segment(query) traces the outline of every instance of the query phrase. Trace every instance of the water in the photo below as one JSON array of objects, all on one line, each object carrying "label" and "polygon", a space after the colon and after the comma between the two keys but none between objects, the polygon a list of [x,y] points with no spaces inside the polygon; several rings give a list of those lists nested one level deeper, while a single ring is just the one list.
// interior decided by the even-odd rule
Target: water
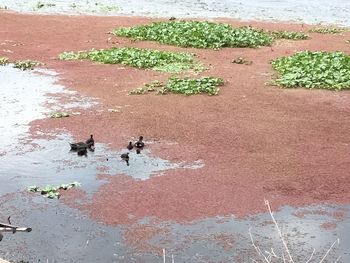
[{"label": "water", "polygon": [[[95,1],[77,0],[73,1],[69,0],[43,1],[31,0],[0,0],[0,7],[6,6],[12,10],[23,12],[29,12],[51,14],[81,14],[104,15],[123,15],[157,17],[187,17],[212,18],[223,17],[246,20],[292,21],[316,24],[320,23],[327,24],[335,24],[345,26],[350,26],[350,18],[347,13],[350,9],[350,2],[345,0],[336,0],[332,1],[322,0],[310,0],[306,1],[300,0],[223,0],[158,0],[151,1],[129,0],[105,0]],[[41,8],[37,8],[38,2],[47,3],[55,3],[55,6],[45,6]]]}]

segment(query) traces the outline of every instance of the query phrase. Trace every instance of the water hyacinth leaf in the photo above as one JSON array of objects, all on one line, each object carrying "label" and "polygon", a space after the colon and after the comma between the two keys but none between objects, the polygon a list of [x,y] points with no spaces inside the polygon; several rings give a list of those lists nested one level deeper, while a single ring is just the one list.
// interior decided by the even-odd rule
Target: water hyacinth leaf
[{"label": "water hyacinth leaf", "polygon": [[150,69],[173,73],[177,73],[190,70],[197,71],[205,69],[199,66],[199,62],[194,60],[194,54],[183,52],[175,52],[163,51],[152,49],[146,49],[124,47],[120,48],[115,48],[96,50],[94,49],[90,51],[81,51],[76,53],[72,52],[66,52],[59,55],[59,58],[63,60],[74,60],[87,59],[106,64],[121,64],[143,69]]},{"label": "water hyacinth leaf", "polygon": [[254,48],[262,46],[268,46],[272,44],[273,38],[265,31],[251,27],[243,27],[235,28],[227,24],[221,23],[215,23],[204,21],[170,21],[168,22],[155,22],[149,25],[143,25],[131,27],[124,27],[116,29],[113,33],[118,36],[128,37],[139,40],[150,40],[159,42],[163,44],[169,44],[184,47],[207,48],[218,49],[224,47],[250,47]]},{"label": "water hyacinth leaf", "polygon": [[293,88],[303,87],[313,89],[313,88],[335,90],[350,89],[350,56],[342,52],[330,52],[320,51],[316,52],[306,51],[302,51],[290,56],[278,58],[272,62],[272,66],[277,72],[279,76],[272,82],[280,87]]}]

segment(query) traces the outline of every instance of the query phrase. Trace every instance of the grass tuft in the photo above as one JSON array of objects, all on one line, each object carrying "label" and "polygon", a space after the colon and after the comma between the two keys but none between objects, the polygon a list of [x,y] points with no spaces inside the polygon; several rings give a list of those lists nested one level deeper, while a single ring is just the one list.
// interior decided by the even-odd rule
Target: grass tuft
[{"label": "grass tuft", "polygon": [[303,87],[311,89],[315,88],[322,89],[337,90],[350,89],[350,57],[342,52],[330,52],[320,51],[316,52],[306,51],[302,51],[290,56],[282,57],[272,61],[272,65],[278,74],[278,78],[273,83],[279,86],[287,88],[294,88]]}]

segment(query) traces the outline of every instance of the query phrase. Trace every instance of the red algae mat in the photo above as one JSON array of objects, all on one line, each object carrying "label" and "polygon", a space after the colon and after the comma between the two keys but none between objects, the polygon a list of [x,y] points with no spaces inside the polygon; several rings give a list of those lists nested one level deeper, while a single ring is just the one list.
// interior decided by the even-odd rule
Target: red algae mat
[{"label": "red algae mat", "polygon": [[[34,59],[45,63],[45,67],[57,71],[62,83],[69,89],[75,90],[83,95],[99,99],[101,110],[58,120],[48,119],[33,122],[33,131],[47,131],[64,128],[78,138],[80,133],[93,133],[98,142],[109,143],[114,149],[123,148],[130,137],[142,134],[147,140],[156,142],[148,146],[153,154],[169,160],[192,162],[201,159],[205,167],[194,170],[187,169],[168,171],[162,176],[152,177],[148,180],[138,181],[126,176],[107,177],[108,182],[85,204],[77,206],[98,221],[113,225],[132,223],[145,217],[154,217],[160,220],[184,222],[220,215],[234,215],[240,217],[265,211],[263,199],[270,199],[274,209],[287,205],[299,206],[322,203],[348,204],[350,200],[349,158],[350,102],[350,91],[336,92],[316,90],[284,90],[268,85],[274,73],[269,62],[275,58],[303,50],[349,51],[349,45],[345,41],[350,38],[349,32],[339,35],[328,35],[312,34],[310,40],[296,41],[276,41],[273,46],[255,49],[239,48],[225,48],[217,51],[178,48],[150,42],[139,42],[113,36],[107,33],[119,26],[131,26],[154,21],[146,18],[75,16],[37,16],[0,12],[0,43],[0,56],[6,56],[12,59]],[[58,53],[96,48],[127,46],[194,52],[209,70],[200,74],[220,77],[226,80],[218,96],[211,97],[204,95],[187,97],[179,95],[156,96],[152,95],[128,96],[128,91],[149,81],[166,79],[169,74],[146,70],[140,70],[120,65],[103,65],[85,61],[59,61]],[[248,25],[271,30],[279,29],[283,30],[306,31],[308,26],[294,24],[224,21],[236,25]],[[237,57],[243,57],[253,61],[252,65],[237,65],[230,62]],[[121,113],[109,113],[108,108],[122,107]],[[67,196],[65,201],[74,206],[74,198]]]}]

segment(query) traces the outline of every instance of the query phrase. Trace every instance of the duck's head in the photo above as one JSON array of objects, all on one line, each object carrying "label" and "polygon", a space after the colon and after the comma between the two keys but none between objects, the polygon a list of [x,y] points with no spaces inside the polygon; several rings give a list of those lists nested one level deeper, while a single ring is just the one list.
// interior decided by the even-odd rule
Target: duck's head
[{"label": "duck's head", "polygon": [[93,134],[92,135],[91,133],[90,138],[93,139]]},{"label": "duck's head", "polygon": [[129,143],[130,147],[132,144],[131,140]]},{"label": "duck's head", "polygon": [[139,139],[139,141],[142,141],[143,140],[143,136],[140,136]]}]

